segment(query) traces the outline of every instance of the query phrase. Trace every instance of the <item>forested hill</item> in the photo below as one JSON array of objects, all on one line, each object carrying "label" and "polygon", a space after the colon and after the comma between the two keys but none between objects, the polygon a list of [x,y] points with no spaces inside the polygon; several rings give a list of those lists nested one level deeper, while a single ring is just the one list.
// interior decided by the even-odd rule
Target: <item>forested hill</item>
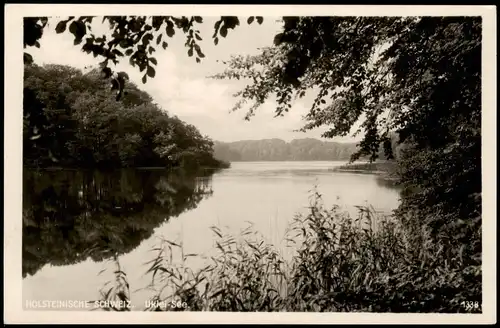
[{"label": "forested hill", "polygon": [[302,139],[296,139],[289,142],[279,139],[247,140],[225,143],[227,142],[214,142],[214,155],[217,159],[227,161],[298,161],[349,160],[351,155],[356,151],[356,143],[344,143],[323,141],[311,138],[306,138]]},{"label": "forested hill", "polygon": [[95,70],[85,73],[72,67],[59,65],[24,65],[24,97],[23,101],[24,117],[23,160],[25,166],[46,167],[56,166],[63,167],[87,167],[91,168],[104,167],[180,167],[188,168],[210,167],[217,168],[228,165],[214,159],[212,139],[202,135],[196,127],[186,123],[155,104],[149,94],[140,90],[131,82],[127,83],[122,100],[116,101],[116,94],[109,89],[109,84],[117,81],[113,78],[103,79],[99,71]]}]

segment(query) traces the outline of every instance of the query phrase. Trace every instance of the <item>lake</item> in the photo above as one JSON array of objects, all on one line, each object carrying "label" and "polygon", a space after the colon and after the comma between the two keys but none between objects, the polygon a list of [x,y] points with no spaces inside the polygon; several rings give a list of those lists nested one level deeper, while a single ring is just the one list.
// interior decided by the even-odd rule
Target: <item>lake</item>
[{"label": "lake", "polygon": [[[268,242],[283,248],[283,236],[290,221],[297,212],[306,212],[311,192],[315,187],[322,194],[325,205],[338,204],[356,216],[356,205],[372,205],[376,210],[389,213],[398,205],[399,191],[380,181],[379,177],[373,175],[328,171],[344,162],[234,162],[230,168],[216,172],[190,174],[179,170],[168,172],[164,170],[116,170],[108,173],[76,170],[24,170],[23,215],[23,302],[46,301],[87,301],[99,299],[99,291],[113,276],[110,260],[117,253],[122,270],[127,274],[130,285],[132,303],[137,310],[143,309],[149,294],[147,290],[134,291],[146,286],[149,281],[144,275],[147,269],[144,263],[154,258],[152,250],[158,243],[160,237],[182,244],[184,253],[205,253],[214,247],[213,233],[210,227],[214,225],[237,233],[252,223]],[[32,309],[47,309],[31,303]]]}]

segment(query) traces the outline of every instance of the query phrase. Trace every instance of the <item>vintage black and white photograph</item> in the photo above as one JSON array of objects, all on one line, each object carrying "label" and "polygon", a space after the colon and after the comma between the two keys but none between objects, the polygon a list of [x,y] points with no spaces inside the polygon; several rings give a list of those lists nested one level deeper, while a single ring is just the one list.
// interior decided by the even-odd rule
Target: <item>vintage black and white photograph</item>
[{"label": "vintage black and white photograph", "polygon": [[[486,313],[484,251],[495,252],[496,240],[484,244],[485,205],[484,198],[485,151],[496,158],[495,148],[486,149],[484,118],[486,110],[497,111],[483,92],[483,65],[496,71],[495,62],[485,63],[485,11],[446,15],[446,10],[421,16],[409,6],[392,15],[357,13],[352,7],[347,15],[321,12],[246,10],[242,6],[236,14],[213,10],[200,14],[193,5],[180,8],[158,5],[159,11],[121,10],[85,14],[68,4],[63,12],[44,4],[42,12],[22,13],[22,49],[14,60],[21,60],[22,108],[6,108],[19,118],[19,183],[20,210],[7,218],[19,221],[20,302],[26,317],[45,312],[86,312],[88,317],[103,312],[201,312],[384,313],[480,315]],[[489,270],[487,286],[494,286],[497,274]]]}]

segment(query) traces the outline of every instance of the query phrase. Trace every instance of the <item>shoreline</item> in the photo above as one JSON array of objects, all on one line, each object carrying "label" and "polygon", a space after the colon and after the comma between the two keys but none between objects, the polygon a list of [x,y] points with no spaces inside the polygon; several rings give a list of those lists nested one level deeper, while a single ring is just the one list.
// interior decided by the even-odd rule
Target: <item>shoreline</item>
[{"label": "shoreline", "polygon": [[389,161],[383,161],[385,162],[361,163],[355,163],[347,164],[335,167],[328,170],[332,172],[345,173],[370,174],[375,175],[386,180],[394,181],[398,180],[397,174],[398,168],[397,162]]}]

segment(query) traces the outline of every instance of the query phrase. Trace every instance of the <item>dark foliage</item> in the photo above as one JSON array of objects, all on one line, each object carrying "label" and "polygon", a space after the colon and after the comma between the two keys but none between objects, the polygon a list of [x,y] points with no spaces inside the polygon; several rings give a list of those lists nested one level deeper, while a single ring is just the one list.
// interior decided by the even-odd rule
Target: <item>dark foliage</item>
[{"label": "dark foliage", "polygon": [[[189,57],[194,57],[198,64],[205,56],[198,42],[203,39],[197,26],[203,23],[203,18],[199,16],[188,17],[184,16],[179,17],[169,16],[102,16],[102,22],[108,23],[112,36],[108,40],[105,35],[97,36],[92,32],[92,21],[98,17],[90,16],[77,17],[71,16],[66,19],[60,19],[54,24],[56,33],[70,32],[74,37],[74,45],[80,47],[83,52],[103,59],[101,63],[101,70],[106,78],[113,77],[112,90],[116,90],[116,100],[121,99],[128,76],[125,72],[115,72],[109,67],[111,63],[116,64],[124,58],[128,58],[130,64],[143,72],[142,82],[146,83],[148,78],[154,78],[156,74],[155,67],[158,63],[153,54],[160,46],[165,50],[168,46],[167,40],[175,35],[177,31],[184,34],[186,38],[185,46]],[[29,17],[24,19],[24,48],[33,46],[40,47],[40,40],[43,34],[43,30],[47,27],[48,17]],[[224,38],[228,35],[228,31],[241,24],[237,16],[222,16],[214,25],[213,42],[217,45],[220,37]],[[263,18],[259,16],[250,16],[246,23],[251,24],[255,21],[259,24],[263,23]],[[25,63],[33,63],[33,57],[25,51],[24,56]]]},{"label": "dark foliage", "polygon": [[50,65],[42,67],[28,64],[25,68],[24,83],[24,163],[29,166],[100,167],[140,167],[147,166],[196,168],[204,166],[217,168],[226,165],[213,158],[213,143],[208,137],[202,136],[196,128],[167,113],[152,102],[151,97],[130,83],[126,86],[123,100],[117,103],[107,86],[111,79],[102,79],[96,70],[84,74],[80,71],[66,66]]}]

